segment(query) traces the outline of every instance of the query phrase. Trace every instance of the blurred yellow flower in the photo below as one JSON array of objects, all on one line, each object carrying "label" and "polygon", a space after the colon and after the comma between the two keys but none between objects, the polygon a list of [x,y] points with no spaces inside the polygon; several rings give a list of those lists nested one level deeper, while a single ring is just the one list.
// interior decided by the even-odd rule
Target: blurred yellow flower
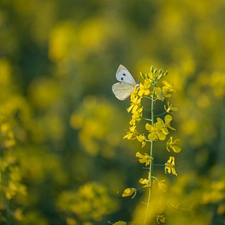
[{"label": "blurred yellow flower", "polygon": [[13,216],[17,219],[15,220],[22,221],[24,219],[23,212],[21,208],[18,208],[14,211]]},{"label": "blurred yellow flower", "polygon": [[75,219],[71,217],[67,217],[69,218],[66,218],[66,221],[67,225],[77,225],[77,223]]},{"label": "blurred yellow flower", "polygon": [[79,215],[79,218],[85,218],[87,222],[89,220],[94,221],[98,221],[102,220],[103,216],[112,212],[117,208],[117,204],[108,194],[107,190],[105,186],[94,183],[86,183],[85,185],[81,186],[80,186],[78,190],[75,190],[65,191],[61,193],[57,201],[57,204],[60,211],[65,212],[70,212],[76,215]]},{"label": "blurred yellow flower", "polygon": [[158,182],[158,187],[160,191],[165,192],[167,191],[167,186],[164,182],[166,181],[164,180]]},{"label": "blurred yellow flower", "polygon": [[219,205],[217,209],[217,213],[221,215],[224,214],[225,214],[225,204],[220,204],[222,205]]},{"label": "blurred yellow flower", "polygon": [[2,58],[1,56],[0,63],[1,73],[0,80],[0,84],[2,85],[6,85],[10,83],[12,74],[12,66],[10,62],[10,61],[5,58]]}]

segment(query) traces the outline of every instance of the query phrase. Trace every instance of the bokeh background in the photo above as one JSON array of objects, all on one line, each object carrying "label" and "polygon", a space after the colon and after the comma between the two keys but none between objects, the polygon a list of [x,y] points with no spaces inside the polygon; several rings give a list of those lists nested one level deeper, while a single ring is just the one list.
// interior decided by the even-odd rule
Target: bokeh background
[{"label": "bokeh background", "polygon": [[[225,225],[225,42],[225,2],[221,0],[207,1],[181,0],[118,0],[0,0],[0,166],[1,170],[0,203],[0,224],[45,225],[103,225],[120,220],[142,223],[143,219],[142,202],[145,196],[145,191],[140,191],[135,199],[121,198],[121,193],[125,187],[137,187],[139,178],[145,174],[135,156],[136,151],[142,151],[139,143],[123,140],[130,118],[126,111],[130,100],[122,102],[116,99],[111,90],[112,83],[116,82],[115,73],[119,64],[126,66],[138,82],[140,72],[148,73],[150,66],[170,71],[167,80],[174,85],[176,92],[170,101],[180,109],[175,113],[172,126],[177,128],[176,136],[181,139],[182,152],[176,156],[178,177],[164,175],[163,168],[155,169],[156,175],[167,181],[169,191],[163,195],[168,204],[163,208],[152,205],[149,214],[154,211],[149,219],[149,224],[156,224],[156,214],[166,214],[168,224]],[[164,163],[168,158],[169,153],[164,149],[157,149],[156,156],[159,163]],[[155,203],[159,202],[162,194],[154,193]]]}]

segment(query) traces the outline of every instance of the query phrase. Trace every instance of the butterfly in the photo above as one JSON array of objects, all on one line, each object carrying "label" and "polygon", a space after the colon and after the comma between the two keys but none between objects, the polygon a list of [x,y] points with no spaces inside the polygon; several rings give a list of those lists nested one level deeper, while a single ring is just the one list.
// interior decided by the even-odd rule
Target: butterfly
[{"label": "butterfly", "polygon": [[112,90],[114,94],[119,100],[123,100],[127,99],[134,90],[137,85],[138,87],[138,85],[131,74],[130,73],[123,65],[119,65],[119,66],[116,73],[116,79],[120,82],[118,82],[114,84],[113,83]]}]

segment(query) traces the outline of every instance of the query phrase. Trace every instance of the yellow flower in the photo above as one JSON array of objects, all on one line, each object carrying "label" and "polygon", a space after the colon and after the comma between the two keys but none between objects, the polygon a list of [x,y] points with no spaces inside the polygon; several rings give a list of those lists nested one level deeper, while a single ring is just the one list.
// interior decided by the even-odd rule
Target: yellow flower
[{"label": "yellow flower", "polygon": [[138,141],[142,143],[142,149],[146,144],[146,139],[145,135],[141,134],[140,134],[136,137]]},{"label": "yellow flower", "polygon": [[129,108],[127,110],[128,112],[132,112],[133,113],[140,107],[141,99],[140,97],[139,99],[139,97],[135,95],[131,95],[131,104]]},{"label": "yellow flower", "polygon": [[164,119],[165,120],[165,124],[164,121],[160,118],[156,118],[157,122],[153,123],[155,124],[153,125],[146,123],[145,127],[148,132],[149,132],[148,139],[152,141],[153,140],[157,140],[157,139],[161,140],[165,140],[166,137],[168,133],[169,133],[167,128],[172,129],[170,130],[174,130],[176,129],[172,127],[171,128],[170,123],[172,119],[172,116],[170,115],[166,115]]},{"label": "yellow flower", "polygon": [[133,195],[132,197],[133,199],[136,195],[137,191],[135,188],[126,188],[123,193],[122,196],[123,197],[127,197]]},{"label": "yellow flower", "polygon": [[145,178],[141,178],[139,181],[140,184],[145,185],[144,187],[150,187],[150,181],[149,180]]},{"label": "yellow flower", "polygon": [[172,150],[176,153],[179,153],[181,150],[181,148],[175,145],[179,140],[180,142],[180,139],[177,139],[173,141],[173,137],[171,136],[169,140],[168,140],[166,144],[166,148],[170,153],[170,150]]},{"label": "yellow flower", "polygon": [[171,103],[171,106],[168,101],[167,103],[167,107],[165,104],[164,107],[165,111],[168,113],[172,112],[170,111],[174,112],[178,110],[178,108],[177,107],[173,107]]},{"label": "yellow flower", "polygon": [[177,176],[177,175],[176,171],[174,167],[175,167],[175,158],[171,156],[170,155],[169,159],[165,164],[165,175],[167,173],[171,173]]},{"label": "yellow flower", "polygon": [[164,119],[165,121],[165,126],[170,129],[175,131],[176,129],[170,126],[170,122],[172,121],[172,116],[170,115],[166,115]]},{"label": "yellow flower", "polygon": [[139,181],[139,183],[145,185],[142,187],[146,188],[144,187],[150,187],[150,172],[148,172],[148,179],[144,178],[141,178]]},{"label": "yellow flower", "polygon": [[142,115],[143,107],[140,108],[134,112],[133,113],[131,121],[130,120],[129,124],[134,125],[137,123],[135,122],[140,122],[142,117]]},{"label": "yellow flower", "polygon": [[123,139],[134,140],[138,134],[136,128],[136,126],[133,126],[128,129],[131,131],[127,132],[127,133],[123,138]]},{"label": "yellow flower", "polygon": [[161,118],[157,118],[156,120],[158,121],[155,123],[155,126],[157,131],[158,139],[161,140],[165,140],[167,134],[169,133],[166,125]]},{"label": "yellow flower", "polygon": [[138,95],[141,97],[141,96],[146,95],[144,96],[150,95],[150,93],[151,81],[149,79],[145,79],[144,82],[144,84],[140,83]]},{"label": "yellow flower", "polygon": [[158,138],[157,131],[156,127],[148,123],[146,123],[145,127],[148,132],[149,132],[148,139],[152,141],[159,139]]},{"label": "yellow flower", "polygon": [[162,87],[162,91],[165,98],[170,98],[171,96],[171,94],[169,93],[174,92],[176,91],[173,89],[171,83],[170,85],[167,81],[163,81],[161,82],[165,85]]},{"label": "yellow flower", "polygon": [[144,155],[143,155],[139,152],[137,152],[136,155],[137,158],[139,158],[139,162],[141,163],[145,163],[145,166],[149,165],[150,163],[153,159],[153,157],[148,155],[149,154],[144,153]]}]

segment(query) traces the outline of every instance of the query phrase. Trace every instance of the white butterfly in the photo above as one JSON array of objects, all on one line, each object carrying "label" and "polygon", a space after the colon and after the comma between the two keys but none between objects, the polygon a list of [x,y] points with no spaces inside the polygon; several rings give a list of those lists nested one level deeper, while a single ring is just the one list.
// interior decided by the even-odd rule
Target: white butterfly
[{"label": "white butterfly", "polygon": [[112,90],[115,95],[119,100],[123,100],[127,99],[134,90],[137,85],[138,87],[138,85],[131,74],[130,73],[123,65],[119,65],[119,66],[116,73],[116,79],[121,82],[119,82],[115,83],[112,87]]}]

